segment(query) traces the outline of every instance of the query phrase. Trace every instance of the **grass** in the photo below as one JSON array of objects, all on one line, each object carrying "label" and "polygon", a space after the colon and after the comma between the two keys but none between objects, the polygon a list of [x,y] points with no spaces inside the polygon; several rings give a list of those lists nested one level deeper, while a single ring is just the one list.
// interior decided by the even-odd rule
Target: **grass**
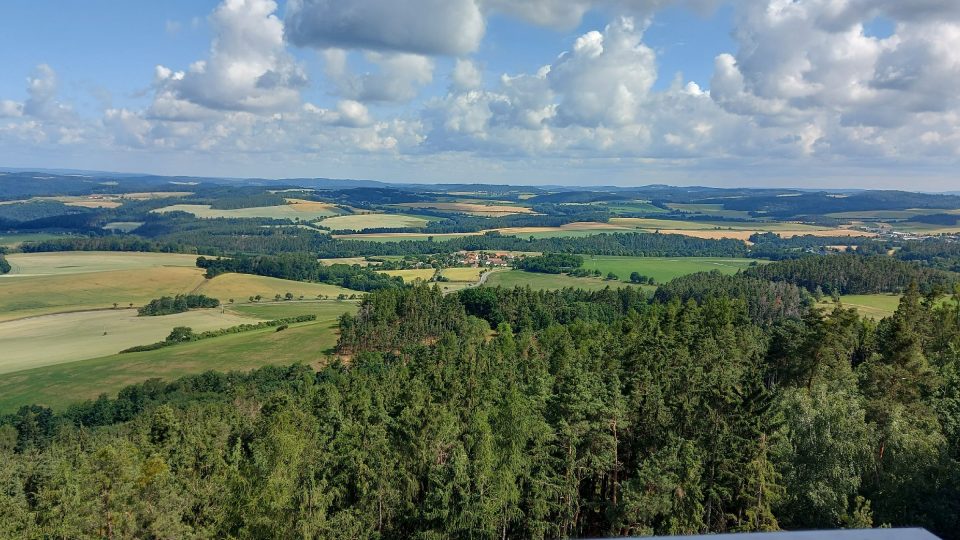
[{"label": "grass", "polygon": [[343,264],[350,265],[359,265],[363,267],[370,266],[371,262],[366,260],[365,257],[349,257],[347,258],[334,258],[318,259],[318,261],[325,265]]},{"label": "grass", "polygon": [[480,216],[500,216],[514,214],[523,214],[534,213],[531,208],[523,206],[517,206],[498,204],[492,204],[457,202],[423,202],[421,203],[405,203],[393,205],[397,207],[408,208],[423,208],[456,213],[463,213]]},{"label": "grass", "polygon": [[356,291],[328,284],[300,282],[269,277],[244,274],[223,274],[212,279],[203,281],[191,292],[217,298],[226,303],[232,298],[237,302],[247,301],[249,297],[259,295],[265,299],[273,299],[278,293],[283,297],[288,291],[296,297],[303,296],[307,299],[315,299],[320,295],[333,298],[341,294],[359,294]]},{"label": "grass", "polygon": [[142,305],[159,296],[187,293],[204,283],[203,272],[197,268],[183,268],[169,267],[54,275],[15,277],[0,277],[0,321],[36,315],[61,312],[109,308],[115,303],[125,307],[129,304]]},{"label": "grass", "polygon": [[654,278],[659,283],[664,283],[677,277],[703,271],[717,270],[726,274],[733,274],[740,270],[748,267],[756,261],[752,259],[687,257],[675,258],[636,257],[620,256],[584,256],[584,268],[590,270],[600,270],[604,276],[609,272],[613,272],[622,280],[628,280],[631,273],[635,271],[642,275]]},{"label": "grass", "polygon": [[117,230],[125,233],[129,233],[138,228],[144,224],[144,222],[112,222],[104,225],[102,228],[108,230]]},{"label": "grass", "polygon": [[64,252],[36,254],[17,254],[8,256],[15,273],[0,277],[0,321],[50,313],[110,308],[116,303],[124,307],[130,304],[142,305],[159,296],[191,293],[204,294],[226,302],[233,297],[238,303],[258,294],[267,299],[288,293],[313,299],[320,295],[334,297],[340,294],[353,294],[357,292],[332,285],[300,282],[242,274],[224,274],[207,281],[201,269],[195,267],[195,257],[187,255],[99,252]]},{"label": "grass", "polygon": [[519,270],[507,270],[505,271],[495,271],[486,282],[484,286],[513,288],[517,286],[524,287],[528,286],[533,289],[548,290],[555,290],[570,287],[591,290],[600,290],[607,287],[620,288],[634,285],[618,281],[609,281],[597,278],[576,278],[565,275],[546,274],[527,272]]},{"label": "grass", "polygon": [[637,213],[641,214],[664,213],[668,211],[653,205],[648,202],[637,201],[627,203],[615,202],[606,203],[605,205],[612,214]]},{"label": "grass", "polygon": [[[147,352],[116,355],[17,372],[0,378],[0,413],[11,412],[22,405],[34,403],[61,409],[73,402],[96,398],[100,393],[114,394],[124,387],[150,378],[173,379],[210,370],[225,371],[237,370],[246,371],[267,365],[287,365],[299,362],[315,365],[322,364],[336,342],[336,320],[342,313],[356,310],[356,305],[349,302],[324,302],[317,306],[319,318],[316,322],[295,325],[282,332],[271,329],[224,336]],[[274,314],[261,311],[263,318],[277,318],[290,307],[283,303]]]},{"label": "grass", "polygon": [[611,224],[627,227],[650,232],[657,231],[666,234],[678,234],[708,239],[727,238],[746,240],[753,234],[759,232],[773,232],[785,237],[805,235],[826,236],[871,236],[871,234],[845,228],[834,228],[787,222],[748,222],[708,221],[693,221],[639,218],[612,218]]},{"label": "grass", "polygon": [[103,311],[66,313],[16,320],[0,324],[0,340],[4,353],[0,361],[0,374],[37,367],[78,361],[113,354],[130,347],[162,341],[175,326],[188,326],[199,332],[234,326],[247,322],[254,322],[250,318],[231,313],[222,313],[220,309],[191,311],[167,316],[149,317],[138,317],[136,311],[131,309],[110,310]]},{"label": "grass", "polygon": [[68,238],[70,235],[61,235],[45,233],[26,233],[20,234],[15,233],[11,234],[0,234],[0,246],[7,247],[16,247],[27,242],[38,242],[63,238]]},{"label": "grass", "polygon": [[433,277],[436,271],[432,268],[427,268],[425,269],[417,269],[395,270],[385,271],[381,272],[394,277],[398,276],[404,279],[407,284],[419,279],[426,281]]},{"label": "grass", "polygon": [[485,269],[477,268],[463,267],[465,268],[447,268],[442,270],[442,276],[453,282],[476,282],[479,280],[481,272]]},{"label": "grass", "polygon": [[752,219],[750,213],[745,211],[731,210],[726,210],[722,204],[667,204],[670,208],[684,212],[694,213],[726,218],[747,219]]},{"label": "grass", "polygon": [[360,214],[331,217],[317,223],[332,230],[346,230],[361,231],[376,228],[394,228],[423,227],[427,225],[430,220],[422,217],[399,214]]},{"label": "grass", "polygon": [[176,254],[113,252],[52,252],[46,253],[15,254],[6,256],[12,267],[11,273],[6,279],[23,276],[58,275],[167,267],[195,267],[197,257],[193,255]]},{"label": "grass", "polygon": [[272,206],[224,210],[220,209],[212,209],[210,205],[177,204],[153,210],[153,212],[164,213],[178,211],[187,212],[199,218],[264,218],[312,221],[341,214],[339,210],[332,205],[325,203],[309,202]]}]

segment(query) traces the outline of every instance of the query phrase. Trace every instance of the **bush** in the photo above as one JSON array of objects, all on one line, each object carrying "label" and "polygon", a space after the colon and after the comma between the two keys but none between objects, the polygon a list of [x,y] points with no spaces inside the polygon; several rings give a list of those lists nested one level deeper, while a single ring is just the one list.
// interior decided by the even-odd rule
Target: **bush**
[{"label": "bush", "polygon": [[190,309],[201,308],[213,308],[221,306],[219,300],[202,295],[178,295],[174,297],[166,296],[152,300],[145,306],[138,310],[138,316],[159,316],[185,312]]}]

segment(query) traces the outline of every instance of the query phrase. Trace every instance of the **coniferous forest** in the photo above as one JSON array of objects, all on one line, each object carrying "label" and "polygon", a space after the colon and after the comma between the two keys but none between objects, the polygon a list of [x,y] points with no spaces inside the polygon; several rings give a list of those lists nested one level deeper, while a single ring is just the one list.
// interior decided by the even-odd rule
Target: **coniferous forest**
[{"label": "coniferous forest", "polygon": [[545,538],[878,526],[922,525],[947,538],[960,538],[960,295],[936,305],[910,286],[896,314],[876,324],[839,305],[823,312],[801,301],[781,310],[758,310],[776,290],[801,298],[797,292],[775,287],[751,300],[729,295],[731,284],[706,274],[651,300],[634,289],[554,292],[478,288],[447,296],[425,286],[379,290],[366,297],[357,315],[343,315],[337,361],[318,372],[307,367],[265,368],[246,375],[209,373],[168,383],[150,381],[57,414],[41,407],[25,407],[0,424],[0,538],[194,537],[423,538]]}]

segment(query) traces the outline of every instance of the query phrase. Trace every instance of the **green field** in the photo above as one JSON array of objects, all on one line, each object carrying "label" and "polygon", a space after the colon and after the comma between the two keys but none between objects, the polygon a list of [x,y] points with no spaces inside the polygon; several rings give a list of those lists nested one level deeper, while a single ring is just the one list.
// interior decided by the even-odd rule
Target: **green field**
[{"label": "green field", "polygon": [[220,209],[212,209],[210,205],[199,205],[183,204],[173,205],[154,210],[152,212],[163,213],[178,211],[186,212],[200,218],[263,218],[311,221],[338,215],[342,213],[332,205],[320,203],[304,203],[273,206],[224,210]]},{"label": "green field", "polygon": [[135,309],[111,309],[102,311],[66,313],[27,318],[0,323],[0,345],[4,354],[0,358],[0,374],[37,367],[78,361],[113,354],[132,346],[149,344],[163,340],[175,326],[188,326],[198,332],[229,327],[256,321],[250,318],[218,309],[206,310],[196,310],[172,315],[151,317],[138,317]]},{"label": "green field", "polygon": [[680,211],[726,218],[745,219],[751,219],[752,217],[749,212],[734,210],[726,210],[722,204],[667,204],[671,208]]},{"label": "green field", "polygon": [[45,233],[13,233],[9,234],[0,234],[0,246],[5,247],[16,247],[25,242],[38,242],[63,238],[67,238],[71,235],[61,235]]},{"label": "green field", "polygon": [[127,233],[131,232],[144,224],[144,222],[112,222],[104,225],[102,228],[106,230],[113,230],[122,232]]},{"label": "green field", "polygon": [[631,273],[635,271],[642,275],[654,278],[659,283],[664,283],[677,277],[703,271],[718,270],[723,273],[732,274],[748,267],[756,261],[752,259],[684,257],[680,258],[629,257],[611,256],[584,256],[584,263],[583,268],[590,270],[600,270],[605,277],[608,272],[613,272],[622,280],[628,280]]},{"label": "green field", "polygon": [[512,288],[517,286],[543,290],[555,290],[569,287],[590,290],[600,290],[607,287],[618,288],[629,286],[636,286],[620,281],[609,281],[597,278],[576,278],[565,275],[558,275],[527,272],[519,270],[509,270],[493,272],[483,286]]},{"label": "green field", "polygon": [[400,214],[357,214],[332,217],[322,220],[317,224],[333,230],[347,230],[360,231],[377,228],[404,228],[413,227],[418,228],[426,226],[430,220],[426,218],[417,216]]},{"label": "green field", "polygon": [[664,213],[668,211],[653,205],[648,202],[635,201],[627,203],[613,202],[602,204],[609,209],[612,214],[645,214]]},{"label": "green field", "polygon": [[[336,321],[341,314],[355,310],[357,304],[349,302],[322,302],[310,307],[319,315],[316,322],[295,325],[281,333],[273,328],[209,339],[147,352],[116,355],[11,373],[0,377],[0,413],[10,412],[25,404],[42,404],[59,409],[79,400],[96,398],[101,393],[114,394],[123,387],[152,378],[170,379],[211,370],[225,371],[238,370],[246,371],[267,365],[287,365],[299,362],[316,365],[324,363],[336,341]],[[258,317],[266,319],[282,318],[291,312],[292,304],[278,304],[274,312],[272,305],[252,306]]]},{"label": "green field", "polygon": [[[855,308],[862,316],[874,319],[879,319],[891,316],[899,306],[901,295],[897,294],[871,294],[869,295],[844,295],[840,297],[841,304],[847,308]],[[820,302],[820,307],[832,308],[832,300],[828,297]]]}]

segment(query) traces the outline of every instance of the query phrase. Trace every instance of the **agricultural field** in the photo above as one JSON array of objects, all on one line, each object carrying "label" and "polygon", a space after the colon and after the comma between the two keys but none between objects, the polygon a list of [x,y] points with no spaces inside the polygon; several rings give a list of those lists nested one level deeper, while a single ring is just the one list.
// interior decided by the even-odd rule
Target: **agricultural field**
[{"label": "agricultural field", "polygon": [[112,222],[104,225],[102,228],[106,230],[110,230],[117,231],[125,233],[130,233],[144,224],[144,222]]},{"label": "agricultural field", "polygon": [[[202,373],[209,370],[226,371],[246,371],[268,365],[288,365],[299,362],[320,366],[326,362],[337,339],[336,328],[337,320],[342,313],[356,311],[355,302],[310,302],[310,312],[318,315],[318,321],[293,325],[286,331],[278,332],[273,328],[223,336],[146,352],[115,355],[9,373],[0,378],[0,414],[12,411],[22,405],[30,403],[42,404],[59,410],[76,401],[95,398],[102,393],[113,395],[123,387],[153,378],[171,380],[185,375]],[[248,313],[258,319],[269,320],[286,317],[308,303],[292,302],[239,307],[235,311]],[[256,322],[250,318],[244,318],[245,322]]]},{"label": "agricultural field", "polygon": [[631,202],[612,202],[602,205],[608,208],[611,213],[616,215],[632,213],[639,214],[643,214],[666,213],[667,211],[659,207],[653,205],[645,201],[635,201]]},{"label": "agricultural field", "polygon": [[729,238],[743,240],[748,240],[751,235],[760,232],[772,232],[784,237],[807,235],[820,236],[871,236],[873,234],[847,228],[818,226],[786,222],[756,222],[692,221],[638,218],[611,218],[612,224],[649,232],[659,231],[664,234],[678,234],[707,239]]},{"label": "agricultural field", "polygon": [[404,203],[392,205],[396,207],[430,209],[455,213],[462,213],[480,216],[494,217],[515,214],[530,214],[534,213],[531,208],[523,206],[516,206],[501,204],[490,204],[459,202],[421,202],[417,203]]},{"label": "agricultural field", "polygon": [[[343,213],[332,204],[309,201],[302,202],[291,202],[285,205],[223,210],[225,209],[214,209],[209,205],[183,204],[173,205],[153,210],[156,213],[165,213],[177,211],[187,212],[199,218],[259,218],[313,221]],[[288,201],[299,201],[294,198]]]},{"label": "agricultural field", "polygon": [[12,267],[11,273],[1,279],[17,279],[23,276],[37,276],[56,275],[170,267],[195,267],[197,255],[129,252],[49,252],[47,253],[36,253],[14,254],[6,256]]},{"label": "agricultural field", "polygon": [[625,226],[595,222],[576,222],[557,227],[518,227],[491,229],[477,232],[429,234],[423,233],[383,233],[334,235],[335,238],[384,242],[394,242],[408,240],[426,240],[432,237],[436,241],[469,236],[479,236],[491,231],[495,231],[507,236],[518,236],[524,238],[582,237],[603,233],[626,232],[632,232],[636,229]]},{"label": "agricultural field", "polygon": [[[618,288],[635,285],[618,281],[609,281],[598,278],[577,278],[566,275],[558,275],[527,272],[519,270],[495,270],[491,274],[483,286],[512,288],[517,286],[543,290],[555,290],[569,287],[590,290],[600,290],[607,287]],[[650,291],[653,287],[644,287]]]},{"label": "agricultural field", "polygon": [[401,277],[406,283],[410,283],[418,279],[421,280],[426,281],[432,278],[436,272],[434,268],[426,268],[424,269],[415,269],[395,270],[383,271],[382,273],[395,277]]},{"label": "agricultural field", "polygon": [[13,248],[28,242],[38,242],[68,237],[71,235],[63,235],[48,233],[10,233],[6,234],[0,233],[0,246],[9,248]]},{"label": "agricultural field", "polygon": [[657,283],[664,283],[681,276],[699,272],[717,270],[726,274],[733,274],[758,262],[753,259],[711,258],[693,257],[671,258],[639,257],[603,256],[584,256],[584,263],[583,268],[589,270],[600,270],[605,277],[610,271],[616,274],[620,280],[628,280],[631,273],[635,271],[642,275],[654,278]]},{"label": "agricultural field", "polygon": [[346,215],[327,218],[317,224],[332,230],[345,230],[362,231],[367,229],[384,228],[393,228],[424,227],[429,223],[430,219],[418,216],[399,214],[375,214],[368,214]]},{"label": "agricultural field", "polygon": [[278,294],[283,296],[288,292],[298,299],[301,295],[306,299],[315,299],[322,296],[334,298],[341,294],[351,295],[355,294],[362,295],[363,293],[329,284],[301,282],[256,275],[227,273],[220,275],[212,279],[204,280],[190,292],[194,294],[200,294],[219,299],[224,303],[229,303],[229,299],[233,299],[238,303],[248,301],[249,297],[259,295],[264,299],[272,299]]},{"label": "agricultural field", "polygon": [[679,211],[718,217],[723,218],[746,219],[753,219],[749,212],[736,210],[726,210],[722,204],[694,204],[672,203],[667,205],[670,208]]},{"label": "agricultural field", "polygon": [[319,262],[325,265],[343,264],[350,265],[358,265],[364,267],[379,264],[379,263],[369,261],[364,257],[346,257],[344,258],[332,258],[318,259]]},{"label": "agricultural field", "polygon": [[72,362],[109,355],[133,346],[152,343],[163,340],[175,326],[188,326],[198,332],[223,328],[256,321],[233,313],[221,313],[222,309],[197,310],[172,315],[151,317],[138,317],[135,309],[102,310],[101,311],[66,313],[34,317],[0,323],[0,342],[3,352],[0,362],[0,374],[37,367]]},{"label": "agricultural field", "polygon": [[297,296],[314,299],[319,295],[335,297],[341,294],[359,294],[355,291],[326,284],[308,283],[244,274],[224,274],[210,280],[204,279],[203,270],[195,267],[195,255],[104,252],[58,252],[50,253],[7,255],[14,272],[0,277],[0,321],[52,313],[112,308],[114,303],[122,307],[142,305],[159,296],[191,293],[208,295],[227,303],[231,297],[238,303],[258,294],[267,299],[289,292]]}]

